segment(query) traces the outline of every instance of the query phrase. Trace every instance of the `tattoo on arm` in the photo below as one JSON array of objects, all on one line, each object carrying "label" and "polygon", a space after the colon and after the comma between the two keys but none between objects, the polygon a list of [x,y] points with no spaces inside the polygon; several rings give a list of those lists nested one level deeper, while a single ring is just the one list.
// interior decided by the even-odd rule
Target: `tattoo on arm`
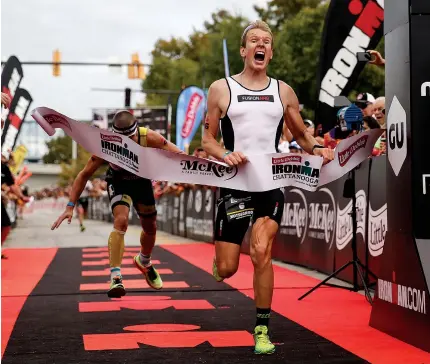
[{"label": "tattoo on arm", "polygon": [[164,137],[160,135],[160,137],[161,141],[164,146],[167,145],[167,141]]}]

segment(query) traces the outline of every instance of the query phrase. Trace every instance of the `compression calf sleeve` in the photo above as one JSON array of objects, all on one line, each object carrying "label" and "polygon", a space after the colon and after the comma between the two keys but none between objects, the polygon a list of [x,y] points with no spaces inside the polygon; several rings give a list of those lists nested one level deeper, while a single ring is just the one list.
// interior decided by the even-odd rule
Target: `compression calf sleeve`
[{"label": "compression calf sleeve", "polygon": [[110,233],[108,242],[109,252],[109,259],[110,267],[120,267],[122,261],[124,250],[124,238],[125,232],[119,231],[115,229]]}]

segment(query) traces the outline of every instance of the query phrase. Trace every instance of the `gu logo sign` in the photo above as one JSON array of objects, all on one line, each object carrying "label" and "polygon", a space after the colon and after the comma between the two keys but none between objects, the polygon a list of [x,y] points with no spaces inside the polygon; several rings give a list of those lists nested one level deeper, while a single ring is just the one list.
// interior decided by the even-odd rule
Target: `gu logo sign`
[{"label": "gu logo sign", "polygon": [[388,159],[393,170],[396,176],[398,176],[407,156],[407,127],[406,112],[395,95],[394,97],[387,118],[387,123],[388,155]]}]

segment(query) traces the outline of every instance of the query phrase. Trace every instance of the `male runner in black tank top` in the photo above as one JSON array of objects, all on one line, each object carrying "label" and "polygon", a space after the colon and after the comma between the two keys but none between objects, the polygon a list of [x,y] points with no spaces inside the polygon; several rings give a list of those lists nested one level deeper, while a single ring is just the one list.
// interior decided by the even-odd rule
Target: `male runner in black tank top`
[{"label": "male runner in black tank top", "polygon": [[[139,215],[142,228],[140,240],[142,252],[134,257],[134,263],[144,276],[149,286],[155,289],[161,289],[163,284],[158,273],[151,263],[151,253],[155,244],[156,232],[156,210],[152,184],[150,180],[137,176],[110,163],[106,176],[108,193],[114,218],[113,229],[108,239],[109,253],[109,259],[111,270],[111,281],[108,297],[121,297],[125,295],[125,291],[120,270],[124,249],[124,238],[128,225],[129,212],[132,204]],[[167,141],[158,133],[146,128],[139,128],[133,115],[127,111],[120,111],[113,117],[113,131],[117,133],[130,138],[142,146],[162,149],[179,153],[184,153],[173,144]],[[73,184],[69,202],[65,210],[52,226],[52,229],[58,228],[63,220],[67,219],[71,222],[74,207],[88,180],[105,161],[97,156],[92,156],[85,167],[78,175]]]},{"label": "male runner in black tank top", "polygon": [[[307,153],[323,157],[326,163],[334,158],[334,151],[321,147],[309,132],[304,124],[299,111],[299,102],[292,88],[283,82],[268,78],[266,71],[273,54],[273,36],[267,24],[261,21],[256,21],[248,26],[243,33],[240,53],[244,63],[244,71],[229,78],[216,81],[210,86],[208,98],[208,108],[203,139],[203,147],[208,154],[232,166],[247,163],[246,154],[260,154],[275,153],[284,121],[298,143]],[[268,336],[268,328],[274,281],[271,253],[272,244],[282,217],[284,198],[280,189],[258,193],[221,189],[221,198],[218,203],[218,210],[215,227],[215,256],[213,266],[214,277],[219,281],[230,277],[238,270],[240,247],[251,217],[253,221],[250,249],[250,254],[254,267],[254,289],[257,312],[256,325],[254,330],[255,354],[270,354],[276,351]],[[225,148],[221,147],[216,139],[220,121]]]}]

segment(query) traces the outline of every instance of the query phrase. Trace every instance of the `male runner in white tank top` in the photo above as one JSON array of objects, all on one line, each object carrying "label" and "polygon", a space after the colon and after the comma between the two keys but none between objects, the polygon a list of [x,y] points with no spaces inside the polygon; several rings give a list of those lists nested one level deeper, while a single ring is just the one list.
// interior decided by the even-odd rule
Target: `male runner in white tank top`
[{"label": "male runner in white tank top", "polygon": [[[325,162],[334,159],[334,152],[319,145],[304,124],[299,111],[299,102],[292,88],[283,82],[268,77],[266,71],[273,54],[273,35],[268,25],[260,20],[250,24],[243,32],[240,53],[244,63],[244,69],[241,73],[228,78],[215,81],[209,89],[207,114],[203,139],[203,147],[208,154],[221,160],[230,165],[239,165],[247,162],[246,155],[276,153],[284,122],[299,145],[308,153],[323,157]],[[272,244],[282,217],[284,201],[284,196],[280,189],[258,193],[221,189],[221,197],[219,201],[215,227],[215,256],[213,266],[214,277],[219,281],[232,276],[238,268],[241,243],[252,218],[253,224],[250,248],[250,254],[254,267],[254,288],[257,313],[256,324],[254,331],[255,354],[271,354],[276,350],[268,335],[268,328],[274,281],[271,253]],[[221,147],[216,139],[220,125],[225,147]]]}]

